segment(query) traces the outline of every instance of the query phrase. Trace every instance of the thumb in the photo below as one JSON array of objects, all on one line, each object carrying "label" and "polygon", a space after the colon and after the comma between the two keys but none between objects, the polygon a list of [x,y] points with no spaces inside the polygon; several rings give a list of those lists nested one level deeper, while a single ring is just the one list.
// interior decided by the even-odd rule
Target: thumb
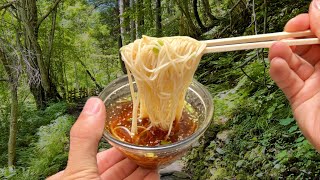
[{"label": "thumb", "polygon": [[313,0],[313,2],[311,4],[309,9],[310,21],[311,30],[315,33],[318,38],[320,38],[320,19],[319,21],[320,17],[320,0]]},{"label": "thumb", "polygon": [[97,163],[96,156],[98,148],[98,144],[102,136],[106,114],[105,107],[103,103],[100,99],[95,97],[96,98],[90,98],[86,103],[78,119],[71,129],[70,134],[70,146],[68,164],[64,174],[65,177],[70,175],[73,177],[79,175],[83,177],[86,176],[98,175]]}]

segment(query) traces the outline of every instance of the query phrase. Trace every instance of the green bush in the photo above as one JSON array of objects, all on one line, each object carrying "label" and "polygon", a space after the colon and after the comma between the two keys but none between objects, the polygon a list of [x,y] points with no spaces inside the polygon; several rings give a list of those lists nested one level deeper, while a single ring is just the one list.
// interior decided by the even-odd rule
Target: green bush
[{"label": "green bush", "polygon": [[[277,88],[268,75],[264,73],[263,65],[256,60],[244,67],[244,71],[247,72],[247,76],[243,74],[237,78],[237,83],[231,88],[226,88],[225,84],[231,84],[228,79],[225,83],[212,85],[210,90],[213,92],[215,109],[214,122],[205,134],[203,142],[200,146],[193,149],[185,158],[187,163],[186,172],[193,172],[192,179],[275,179],[280,178],[295,179],[318,178],[320,173],[320,156],[303,136],[294,120],[290,107],[283,93]],[[227,132],[228,135],[223,139],[219,138],[217,134]],[[228,73],[221,69],[222,75]],[[235,72],[229,72],[229,74],[235,74]]]},{"label": "green bush", "polygon": [[68,139],[69,131],[74,121],[73,117],[68,115],[64,115],[57,118],[50,124],[39,128],[37,133],[38,140],[31,148],[27,149],[24,158],[28,165],[27,168],[19,168],[12,170],[5,168],[1,169],[0,174],[0,178],[25,179],[44,179],[48,176],[53,174],[64,168],[66,166],[68,154],[68,145],[69,141]]},{"label": "green bush", "polygon": [[46,126],[40,127],[38,133],[39,139],[35,145],[35,156],[30,160],[29,177],[37,177],[44,178],[64,168],[66,165],[68,154],[68,146],[69,142],[68,138],[70,129],[74,121],[73,117],[66,115],[58,118],[50,124]]},{"label": "green bush", "polygon": [[[39,136],[36,135],[39,127],[47,125],[60,116],[66,113],[67,109],[67,102],[60,102],[58,103],[52,104],[43,111],[35,110],[31,111],[27,106],[20,106],[20,116],[18,120],[18,124],[17,145],[17,166],[27,166],[29,155],[33,153],[29,151],[29,147],[38,140]],[[5,165],[7,161],[2,163]],[[7,149],[4,150],[7,152]],[[4,140],[7,141],[7,139]]]}]

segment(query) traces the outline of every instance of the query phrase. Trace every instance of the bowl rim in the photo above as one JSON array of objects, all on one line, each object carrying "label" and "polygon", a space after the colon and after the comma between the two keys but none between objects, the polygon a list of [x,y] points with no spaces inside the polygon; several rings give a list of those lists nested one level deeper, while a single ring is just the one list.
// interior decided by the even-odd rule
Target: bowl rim
[{"label": "bowl rim", "polygon": [[[197,80],[193,79],[191,84],[195,84],[195,86],[200,88],[203,92],[206,99],[209,99],[206,101],[212,102],[210,106],[204,108],[207,113],[205,116],[205,119],[209,119],[206,124],[197,131],[183,140],[173,143],[165,145],[155,146],[141,146],[129,143],[114,138],[104,127],[103,136],[106,140],[118,145],[122,148],[126,148],[136,150],[140,150],[150,152],[158,151],[162,151],[170,149],[179,147],[192,142],[193,139],[196,139],[200,137],[207,129],[211,123],[214,109],[213,100],[212,96],[205,86],[198,82]],[[103,99],[101,97],[103,93],[115,84],[120,81],[126,78],[128,79],[128,75],[124,75],[109,83],[104,89],[98,96],[104,103],[105,104],[106,99],[112,95],[118,90],[123,88],[129,84],[125,84],[121,86],[114,90]],[[189,92],[190,90],[194,93],[199,97],[201,97],[198,92],[197,92],[189,86],[188,88]],[[204,104],[205,104],[203,98],[200,98],[203,105]]]}]

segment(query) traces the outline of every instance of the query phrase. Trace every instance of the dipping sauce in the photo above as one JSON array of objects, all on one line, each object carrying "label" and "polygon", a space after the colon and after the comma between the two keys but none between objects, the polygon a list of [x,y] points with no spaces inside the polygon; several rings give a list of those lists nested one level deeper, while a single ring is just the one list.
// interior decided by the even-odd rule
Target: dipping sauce
[{"label": "dipping sauce", "polygon": [[132,118],[132,114],[133,104],[128,98],[119,100],[111,106],[107,108],[107,116],[105,129],[109,131],[114,137],[122,141],[133,144],[143,146],[157,146],[169,144],[177,142],[182,140],[193,134],[196,130],[198,126],[197,121],[197,115],[196,111],[192,109],[191,105],[186,104],[184,109],[180,120],[174,120],[172,130],[169,136],[167,138],[168,131],[160,129],[161,128],[151,126],[149,119],[147,118],[142,119],[138,118],[138,133],[132,136],[131,133]]}]

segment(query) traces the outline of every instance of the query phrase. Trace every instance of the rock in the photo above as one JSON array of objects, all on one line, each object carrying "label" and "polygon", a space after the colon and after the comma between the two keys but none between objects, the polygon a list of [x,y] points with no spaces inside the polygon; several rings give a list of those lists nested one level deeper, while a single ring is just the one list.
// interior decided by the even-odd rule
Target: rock
[{"label": "rock", "polygon": [[185,166],[184,162],[182,160],[178,160],[176,161],[170,165],[164,168],[159,171],[160,174],[171,174],[178,171],[179,172],[183,171],[182,170]]},{"label": "rock", "polygon": [[193,148],[197,147],[201,145],[198,139],[197,141],[196,141],[192,144],[192,148]]},{"label": "rock", "polygon": [[168,174],[166,175],[161,175],[160,179],[163,180],[190,180],[191,178],[192,177],[188,174],[183,172],[175,172],[169,175]]},{"label": "rock", "polygon": [[292,167],[291,169],[290,167],[290,172],[294,173],[298,173],[299,171],[300,170],[296,167]]},{"label": "rock", "polygon": [[220,124],[225,124],[229,119],[227,117],[223,116],[219,116],[217,119],[217,123]]},{"label": "rock", "polygon": [[216,147],[216,151],[220,154],[223,155],[225,153],[224,150],[218,147],[217,149]]},{"label": "rock", "polygon": [[218,137],[216,138],[223,142],[228,143],[229,139],[229,135],[231,132],[231,130],[224,130],[226,131],[219,132],[216,137]]},{"label": "rock", "polygon": [[160,179],[163,180],[178,180],[191,179],[190,175],[182,171],[185,166],[185,164],[182,160],[178,160],[176,161],[170,165],[164,168],[159,171],[160,175]]}]

